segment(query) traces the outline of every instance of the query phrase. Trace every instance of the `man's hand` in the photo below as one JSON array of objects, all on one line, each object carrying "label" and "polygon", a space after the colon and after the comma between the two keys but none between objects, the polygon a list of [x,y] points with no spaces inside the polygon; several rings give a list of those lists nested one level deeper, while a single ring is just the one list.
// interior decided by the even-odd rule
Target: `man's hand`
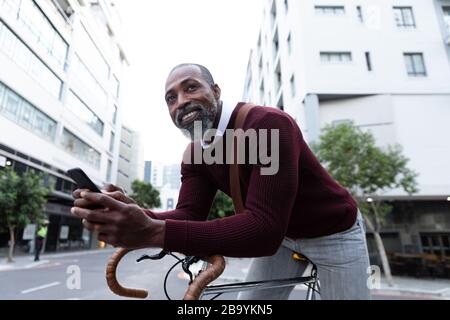
[{"label": "man's hand", "polygon": [[[102,189],[102,193],[106,194],[115,199],[126,204],[136,204],[136,202],[131,198],[125,195],[125,193],[123,189],[117,186],[110,184],[106,184]],[[76,207],[88,209],[96,205],[91,203],[87,200],[81,197],[81,192],[85,191],[89,193],[89,190],[77,189],[72,194],[75,200],[74,205]]]},{"label": "man's hand", "polygon": [[[81,191],[76,195],[80,197],[75,202],[75,206],[71,210],[72,213],[83,220],[83,224],[88,230],[98,232],[98,239],[116,247],[121,247],[131,249],[136,249],[152,247],[163,248],[164,244],[165,222],[149,218],[140,207],[133,203],[127,203],[115,199],[109,195],[85,191]],[[106,209],[92,210],[85,208],[85,204],[101,206]]]}]

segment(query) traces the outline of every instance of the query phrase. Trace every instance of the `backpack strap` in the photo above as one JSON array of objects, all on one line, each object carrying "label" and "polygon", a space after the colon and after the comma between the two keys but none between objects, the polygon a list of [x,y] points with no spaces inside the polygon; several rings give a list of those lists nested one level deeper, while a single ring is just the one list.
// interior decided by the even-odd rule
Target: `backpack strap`
[{"label": "backpack strap", "polygon": [[240,181],[239,169],[238,158],[239,160],[238,149],[238,140],[236,134],[235,134],[237,129],[243,129],[243,126],[248,114],[255,106],[255,105],[248,103],[241,107],[237,115],[234,128],[235,131],[233,135],[233,143],[232,143],[234,150],[233,154],[234,158],[230,167],[230,190],[236,214],[243,213],[245,209],[242,197]]}]

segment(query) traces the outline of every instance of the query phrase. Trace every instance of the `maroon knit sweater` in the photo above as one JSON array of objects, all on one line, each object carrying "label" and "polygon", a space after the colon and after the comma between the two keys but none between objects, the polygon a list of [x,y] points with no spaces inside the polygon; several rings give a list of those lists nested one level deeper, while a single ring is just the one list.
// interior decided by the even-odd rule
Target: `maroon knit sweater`
[{"label": "maroon knit sweater", "polygon": [[[244,130],[251,128],[256,129],[279,129],[280,142],[279,153],[279,172],[274,176],[265,176],[260,174],[261,165],[240,165],[241,188],[246,210],[233,216],[212,221],[206,221],[215,196],[218,189],[230,196],[229,177],[229,164],[198,165],[182,163],[182,184],[177,206],[174,211],[159,213],[145,210],[148,215],[154,218],[166,221],[165,241],[164,250],[178,252],[188,255],[205,256],[216,254],[232,257],[252,257],[269,256],[275,254],[284,238],[312,238],[329,235],[349,229],[356,222],[357,204],[347,190],[338,184],[321,165],[305,142],[297,124],[289,115],[275,108],[256,107],[250,111],[244,124]],[[233,129],[238,110],[244,105],[240,102],[235,109],[231,117],[228,129]],[[193,148],[194,143],[188,147]]]}]

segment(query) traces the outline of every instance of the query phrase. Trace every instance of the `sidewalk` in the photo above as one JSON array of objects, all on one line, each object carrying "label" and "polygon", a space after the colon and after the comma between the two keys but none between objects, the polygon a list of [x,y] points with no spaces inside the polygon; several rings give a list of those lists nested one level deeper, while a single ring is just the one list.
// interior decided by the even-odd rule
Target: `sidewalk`
[{"label": "sidewalk", "polygon": [[415,278],[409,277],[393,276],[395,287],[389,287],[385,278],[381,278],[381,289],[372,289],[372,293],[383,295],[397,295],[401,296],[403,295],[426,298],[434,298],[450,300],[450,279],[438,278]]},{"label": "sidewalk", "polygon": [[6,256],[0,256],[0,272],[5,271],[17,270],[30,269],[42,266],[51,264],[54,259],[62,258],[67,257],[100,253],[107,252],[114,252],[116,249],[106,248],[107,249],[84,250],[68,252],[49,253],[45,253],[40,255],[40,261],[34,261],[34,255],[31,254],[27,255],[20,255],[14,258],[14,263],[8,263]]}]

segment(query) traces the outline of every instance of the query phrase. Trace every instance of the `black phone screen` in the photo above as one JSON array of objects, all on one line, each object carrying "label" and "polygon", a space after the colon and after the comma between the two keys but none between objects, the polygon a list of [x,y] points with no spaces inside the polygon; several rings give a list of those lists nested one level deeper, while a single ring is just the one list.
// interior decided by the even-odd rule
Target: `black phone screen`
[{"label": "black phone screen", "polygon": [[73,168],[75,169],[68,170],[67,173],[76,183],[79,189],[87,189],[91,191],[92,192],[101,193],[100,189],[98,188],[96,184],[92,182],[92,181],[85,173],[82,169],[78,168]]}]

